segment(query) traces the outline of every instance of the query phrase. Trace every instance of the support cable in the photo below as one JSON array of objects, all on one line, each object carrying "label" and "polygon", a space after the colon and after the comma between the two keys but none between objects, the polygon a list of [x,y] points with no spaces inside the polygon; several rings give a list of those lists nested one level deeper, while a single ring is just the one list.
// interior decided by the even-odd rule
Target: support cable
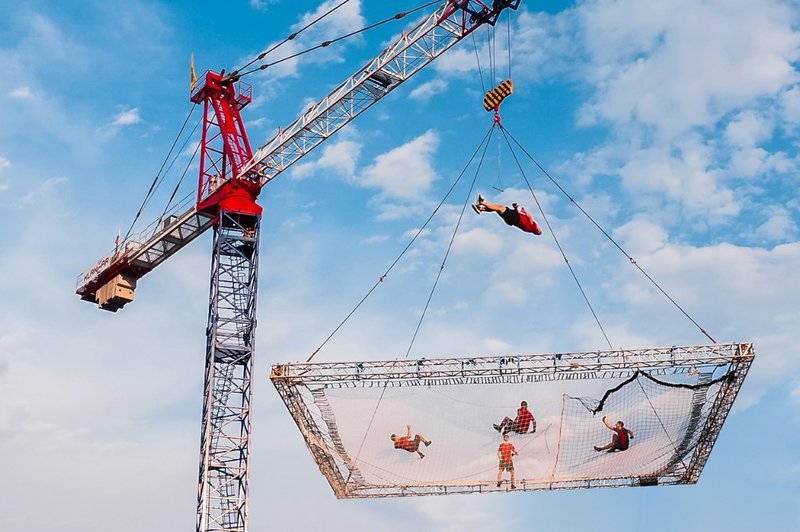
[{"label": "support cable", "polygon": [[458,219],[455,226],[444,257],[441,264],[419,320],[404,358],[408,358],[416,338],[426,314],[442,273],[444,269],[450,252],[464,215],[464,213],[471,197],[475,184],[489,146],[489,142],[494,129],[494,122],[489,132],[489,138],[487,140],[477,166]]},{"label": "support cable", "polygon": [[505,127],[500,124],[500,128],[505,138],[511,153],[528,187],[548,229],[582,295],[590,311],[610,348],[614,349],[592,305],[564,251],[533,189],[511,144],[508,140]]},{"label": "support cable", "polygon": [[333,39],[324,41],[317,45],[282,58],[272,62],[266,63],[258,67],[242,72],[234,71],[230,76],[231,79],[238,79],[258,71],[265,70],[270,67],[319,49],[359,34],[392,21],[401,19],[408,15],[436,4],[440,3],[441,0],[435,0],[413,9],[398,13],[393,16]]},{"label": "support cable", "polygon": [[[157,225],[160,226],[177,194],[184,179],[200,148],[201,144],[198,142],[192,155],[185,167],[181,175],[181,176],[173,190],[171,195],[158,220]],[[200,122],[199,121],[193,130],[180,150],[182,153],[186,145],[196,130]]]},{"label": "support cable", "polygon": [[507,15],[507,42],[508,64],[508,79],[512,79],[511,72],[512,59],[511,58],[511,16],[510,11]]},{"label": "support cable", "polygon": [[[483,151],[467,195],[460,215],[435,281],[405,356],[407,359],[411,350],[439,280],[456,235],[465,210],[473,189],[493,133],[495,126],[494,122],[481,142],[456,180],[448,191],[445,197],[439,204],[427,221],[425,225],[429,222],[453,190],[462,177],[480,149],[483,147]],[[388,385],[388,380],[384,385],[361,442],[355,457],[354,463],[358,463],[360,455]],[[409,244],[403,251],[402,255],[406,251],[421,232],[421,228]],[[345,482],[346,485],[352,474],[351,469]],[[400,257],[398,257],[392,265],[392,267],[396,264]],[[319,349],[306,361],[310,361]],[[359,304],[369,295],[369,292]],[[374,290],[374,286],[370,293]]]},{"label": "support cable", "polygon": [[163,177],[163,172],[167,163],[187,124],[193,113],[196,106],[192,105],[186,118],[174,140],[158,172],[155,176],[145,197],[127,231],[122,242],[126,242],[130,235],[135,225],[142,213],[144,209],[152,198],[154,193],[157,188],[160,181]]},{"label": "support cable", "polygon": [[267,55],[287,42],[294,39],[307,29],[319,22],[350,1],[351,0],[344,0],[326,12],[297,31],[291,34],[278,43],[269,48],[244,65],[236,69],[232,74],[235,74],[267,56]]},{"label": "support cable", "polygon": [[540,170],[593,224],[630,262],[693,324],[713,343],[717,343],[715,339],[688,314],[657,282],[639,265],[637,261],[624,250],[594,219],[588,212],[583,209],[576,201],[538,162],[516,139],[507,129],[501,126],[501,131],[511,139]]},{"label": "support cable", "polygon": [[487,143],[495,126],[492,126],[483,138],[478,146],[469,159],[465,166],[442,199],[422,226],[417,231],[405,247],[388,268],[379,278],[355,306],[318,347],[314,351],[307,359],[306,362],[310,362],[317,354],[341,328],[376,289],[384,281],[400,260],[426,228],[453,191],[484,144]]}]

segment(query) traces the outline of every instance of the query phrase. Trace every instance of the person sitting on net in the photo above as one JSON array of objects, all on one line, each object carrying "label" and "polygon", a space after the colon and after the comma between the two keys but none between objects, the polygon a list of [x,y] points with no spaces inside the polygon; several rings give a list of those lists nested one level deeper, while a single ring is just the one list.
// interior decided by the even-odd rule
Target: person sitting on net
[{"label": "person sitting on net", "polygon": [[411,425],[407,425],[407,435],[401,437],[393,434],[389,437],[394,443],[394,448],[404,450],[408,452],[417,452],[421,460],[425,456],[419,449],[420,443],[424,443],[426,447],[430,445],[432,441],[424,439],[426,438],[420,434],[415,434],[412,440],[412,429]]},{"label": "person sitting on net", "polygon": [[514,202],[510,208],[499,204],[494,204],[486,202],[482,196],[478,195],[476,204],[472,204],[473,210],[479,214],[488,211],[495,212],[504,220],[506,224],[517,227],[523,231],[538,235],[542,235],[542,230],[529,212],[523,207]]},{"label": "person sitting on net", "polygon": [[528,406],[526,401],[522,401],[520,407],[517,411],[516,418],[512,420],[511,418],[505,417],[500,424],[493,424],[493,428],[505,435],[512,431],[521,434],[527,433],[530,427],[533,434],[536,430],[536,421],[534,417],[527,407]]},{"label": "person sitting on net", "polygon": [[608,428],[614,432],[611,442],[604,446],[594,446],[595,451],[601,451],[606,450],[607,452],[624,451],[629,448],[629,440],[634,437],[634,433],[631,431],[625,428],[622,421],[617,421],[614,427],[607,421],[606,416],[603,416],[602,421]]}]

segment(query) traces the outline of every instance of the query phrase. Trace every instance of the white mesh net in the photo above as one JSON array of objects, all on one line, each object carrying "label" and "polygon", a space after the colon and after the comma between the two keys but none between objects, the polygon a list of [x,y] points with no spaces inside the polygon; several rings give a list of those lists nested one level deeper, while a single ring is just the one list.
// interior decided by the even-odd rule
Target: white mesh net
[{"label": "white mesh net", "polygon": [[[365,497],[604,486],[695,483],[750,362],[697,369],[682,365],[650,371],[659,377],[636,371],[587,371],[581,367],[544,375],[526,375],[522,372],[481,377],[478,370],[468,379],[448,373],[427,372],[424,379],[411,379],[399,369],[391,369],[398,377],[357,380],[328,378],[316,382],[308,372],[282,365],[272,379],[301,430],[317,463],[339,497]],[[509,440],[519,455],[513,456],[513,488],[510,472],[502,471],[502,484],[497,485],[502,423],[505,417],[515,421],[522,400],[535,418],[536,431],[520,434],[508,427]],[[601,421],[604,415],[612,425],[620,419],[634,434],[629,449],[615,452],[595,451],[612,440],[613,432]],[[359,363],[352,363],[353,373],[360,374]],[[289,377],[292,373],[308,377]]]}]

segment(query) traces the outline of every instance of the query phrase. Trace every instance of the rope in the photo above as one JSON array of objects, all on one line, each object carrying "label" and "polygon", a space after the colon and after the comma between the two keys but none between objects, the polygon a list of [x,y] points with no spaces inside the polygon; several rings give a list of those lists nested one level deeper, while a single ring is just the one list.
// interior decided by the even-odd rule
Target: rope
[{"label": "rope", "polygon": [[492,126],[481,141],[476,149],[471,156],[463,169],[451,186],[443,198],[439,203],[425,222],[411,239],[405,247],[386,270],[349,313],[314,351],[307,359],[306,362],[310,362],[317,354],[340,329],[384,280],[425,229],[448,198],[459,182],[483,145],[491,135],[494,126]]},{"label": "rope", "polygon": [[500,124],[500,128],[508,145],[510,151],[521,173],[546,224],[554,241],[560,252],[588,307],[603,335],[609,347],[614,349],[606,333],[577,276],[564,251],[536,195],[533,190],[518,158],[511,144],[508,140],[505,127]]},{"label": "rope", "polygon": [[401,19],[408,15],[436,4],[440,3],[441,0],[435,0],[408,11],[400,12],[393,16],[375,23],[366,26],[362,28],[333,39],[324,41],[317,45],[269,63],[266,63],[256,68],[240,73],[236,71],[229,77],[237,79],[261,70],[265,70],[270,67],[319,49],[359,34],[392,21]]},{"label": "rope", "polygon": [[485,145],[467,194],[463,206],[446,251],[435,280],[416,328],[406,353],[405,357],[408,358],[431,301],[434,293],[439,281],[461,223],[465,211],[470,199],[479,173],[488,148],[491,135],[494,131],[494,122],[489,133],[489,137]]},{"label": "rope", "polygon": [[169,150],[158,172],[155,176],[145,197],[127,231],[123,240],[123,243],[127,241],[135,225],[151,198],[163,176],[164,169],[190,118],[193,113],[196,106],[192,105],[187,116]]},{"label": "rope", "polygon": [[652,284],[693,324],[713,343],[717,343],[715,339],[690,316],[636,261],[633,257],[628,254],[583,208],[536,160],[516,139],[516,138],[501,125],[501,132],[511,138],[514,142],[541,171],[592,223]]}]

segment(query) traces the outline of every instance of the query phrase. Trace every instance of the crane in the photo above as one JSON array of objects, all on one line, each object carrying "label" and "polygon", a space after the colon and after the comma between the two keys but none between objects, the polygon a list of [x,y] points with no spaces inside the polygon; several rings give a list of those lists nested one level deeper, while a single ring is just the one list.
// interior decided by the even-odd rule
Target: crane
[{"label": "crane", "polygon": [[101,309],[116,312],[133,299],[138,280],[209,229],[213,228],[212,264],[210,286],[199,472],[198,476],[196,531],[247,531],[249,499],[250,412],[255,341],[260,219],[262,208],[255,202],[265,185],[466,36],[485,24],[493,26],[504,9],[517,10],[521,0],[447,0],[410,30],[405,31],[380,54],[352,75],[256,151],[252,150],[240,111],[252,101],[252,87],[240,79],[244,74],[207,71],[189,99],[204,108],[198,188],[195,203],[179,213],[161,218],[140,236],[123,242],[78,277],[76,291],[82,300],[98,304]]}]

